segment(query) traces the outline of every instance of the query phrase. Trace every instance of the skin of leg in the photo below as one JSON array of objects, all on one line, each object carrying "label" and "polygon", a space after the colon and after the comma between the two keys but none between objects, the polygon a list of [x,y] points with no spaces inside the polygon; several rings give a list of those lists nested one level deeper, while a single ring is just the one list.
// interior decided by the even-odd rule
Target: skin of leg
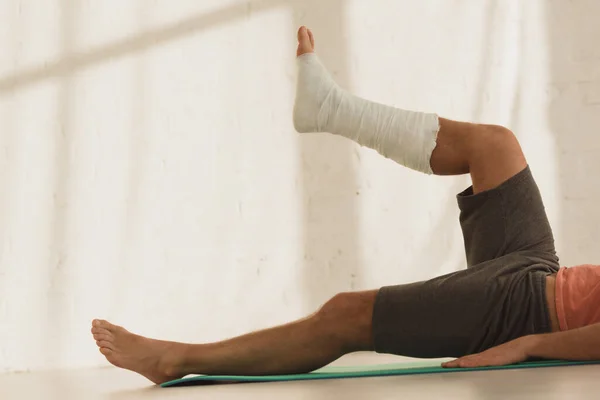
[{"label": "skin of leg", "polygon": [[324,366],[345,354],[358,351],[369,351],[373,349],[372,328],[372,316],[377,290],[338,294],[328,301],[315,313],[303,319],[276,327],[251,333],[220,342],[205,344],[188,344],[155,340],[135,335],[122,328],[100,320],[93,321],[92,333],[101,352],[113,365],[140,373],[155,383],[160,383],[190,374],[255,375],[306,373]]},{"label": "skin of leg", "polygon": [[473,184],[474,193],[490,190],[496,187],[524,169],[528,165],[516,136],[508,129],[500,126],[469,123],[440,118],[440,128],[437,139],[437,145],[432,154],[430,163],[434,173],[438,175],[456,175],[470,173]]},{"label": "skin of leg", "polygon": [[376,291],[344,293],[335,296],[313,315],[301,320],[273,328],[252,333],[218,343],[203,345],[192,345],[188,347],[184,373],[237,374],[253,375],[305,373],[327,365],[345,354],[358,351],[368,351],[373,349],[371,323]]}]

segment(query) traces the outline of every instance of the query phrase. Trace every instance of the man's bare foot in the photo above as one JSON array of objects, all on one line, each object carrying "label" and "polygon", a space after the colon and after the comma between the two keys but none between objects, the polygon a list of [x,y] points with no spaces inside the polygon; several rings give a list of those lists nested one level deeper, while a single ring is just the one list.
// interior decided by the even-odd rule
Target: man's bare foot
[{"label": "man's bare foot", "polygon": [[157,384],[180,378],[184,376],[180,371],[183,364],[185,349],[185,344],[151,339],[136,335],[120,327],[103,320],[93,320],[92,325],[92,334],[100,351],[110,363],[118,367],[130,370],[140,374]]},{"label": "man's bare foot", "polygon": [[298,41],[297,56],[307,53],[314,52],[315,47],[315,43],[314,38],[312,31],[304,26],[299,28],[297,36],[298,36]]}]

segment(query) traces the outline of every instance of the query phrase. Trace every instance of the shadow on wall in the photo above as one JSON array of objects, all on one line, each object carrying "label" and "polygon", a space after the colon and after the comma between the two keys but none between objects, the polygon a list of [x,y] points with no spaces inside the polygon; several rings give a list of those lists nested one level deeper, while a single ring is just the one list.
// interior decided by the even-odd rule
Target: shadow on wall
[{"label": "shadow on wall", "polygon": [[598,134],[600,130],[600,49],[597,43],[600,31],[596,16],[600,13],[600,2],[593,0],[570,2],[554,0],[546,2],[547,39],[549,44],[549,63],[550,83],[547,89],[549,100],[549,127],[556,140],[558,181],[561,198],[560,222],[555,228],[563,239],[557,245],[562,264],[567,266],[584,263],[600,264],[600,209],[597,202],[600,197],[600,156],[600,140]]},{"label": "shadow on wall", "polygon": [[288,4],[289,0],[267,0],[263,1],[238,3],[213,12],[196,15],[172,24],[149,30],[136,35],[82,52],[69,52],[54,62],[47,63],[42,66],[22,70],[12,75],[0,77],[0,94],[18,89],[25,86],[51,78],[68,75],[86,67],[107,62],[119,57],[128,56],[186,36],[243,18],[247,15],[249,7],[256,12],[284,6]]},{"label": "shadow on wall", "polygon": [[[359,222],[359,193],[356,172],[358,165],[357,146],[348,140],[328,134],[303,134],[299,140],[299,146],[303,189],[304,229],[304,263],[303,268],[305,311],[310,312],[338,292],[363,289],[361,281]],[[347,36],[345,22],[345,0],[335,0],[324,2],[315,0],[305,1],[291,1],[295,28],[306,24],[316,35],[316,46],[319,56],[334,78],[341,86],[349,88]]]},{"label": "shadow on wall", "polygon": [[[44,65],[19,71],[0,78],[0,94],[9,93],[52,78],[62,79],[58,101],[58,117],[63,125],[62,133],[56,138],[55,188],[56,202],[53,206],[53,247],[57,259],[50,276],[54,293],[50,298],[54,300],[48,305],[48,315],[67,315],[69,293],[62,275],[67,272],[60,269],[66,234],[66,214],[64,206],[68,202],[70,177],[69,168],[69,144],[72,140],[72,128],[69,124],[73,75],[82,69],[118,58],[142,52],[157,45],[245,17],[250,9],[255,13],[283,6],[292,11],[295,26],[309,24],[318,36],[319,47],[323,50],[322,59],[342,86],[349,85],[345,57],[344,6],[345,0],[334,0],[326,2],[291,0],[272,0],[238,3],[213,12],[194,16],[182,21],[82,52],[72,49],[72,31],[77,15],[71,0],[62,0],[62,58]],[[299,138],[303,188],[305,263],[303,270],[306,307],[312,309],[337,292],[360,287],[358,228],[357,181],[355,174],[356,154],[354,145],[343,139],[326,135],[307,135]],[[65,321],[53,321],[58,333],[64,328]],[[56,347],[50,357],[54,360],[60,357],[61,349]]]},{"label": "shadow on wall", "polygon": [[[119,253],[119,272],[113,278],[116,296],[112,296],[111,300],[110,313],[122,306],[123,296],[128,290],[127,285],[138,272],[137,268],[128,257],[130,249],[134,247],[136,235],[135,227],[139,225],[142,217],[142,213],[139,206],[142,200],[142,182],[148,173],[150,164],[149,149],[151,145],[152,137],[148,135],[146,102],[147,88],[147,67],[143,57],[148,49],[144,48],[140,50],[141,56],[135,60],[135,77],[131,80],[132,92],[136,96],[131,109],[132,121],[136,121],[129,134],[129,169],[123,172],[128,174],[126,210],[121,224],[123,228],[121,233],[122,237]],[[137,25],[141,32],[148,25],[151,8],[142,0],[138,0],[137,9]]]},{"label": "shadow on wall", "polygon": [[[49,289],[46,315],[49,319],[44,325],[53,327],[52,333],[44,335],[46,341],[47,357],[55,363],[60,360],[64,355],[62,332],[68,332],[69,305],[74,303],[70,298],[75,295],[71,291],[67,259],[68,255],[66,247],[68,207],[71,177],[70,164],[70,147],[75,139],[72,125],[73,97],[73,74],[65,74],[61,78],[56,101],[57,109],[56,113],[60,128],[56,135],[54,143],[54,172],[53,193],[54,201],[50,206],[50,214],[52,218],[50,237],[52,241],[50,245],[52,259],[50,260]],[[60,19],[61,33],[60,38],[61,54],[66,55],[73,50],[78,9],[73,0],[61,0],[60,5]]]}]

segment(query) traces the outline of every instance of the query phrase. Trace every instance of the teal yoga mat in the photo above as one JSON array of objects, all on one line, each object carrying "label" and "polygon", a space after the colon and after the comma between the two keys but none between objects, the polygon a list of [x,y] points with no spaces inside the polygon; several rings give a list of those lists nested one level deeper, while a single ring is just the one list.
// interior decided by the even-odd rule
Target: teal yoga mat
[{"label": "teal yoga mat", "polygon": [[305,380],[334,379],[389,376],[461,372],[494,370],[551,367],[581,365],[600,364],[600,361],[567,361],[553,360],[551,361],[543,361],[527,362],[495,367],[467,368],[442,368],[440,362],[423,362],[358,366],[335,366],[325,367],[310,373],[290,375],[237,376],[215,375],[195,375],[163,383],[160,387],[168,387],[225,383],[294,381]]}]

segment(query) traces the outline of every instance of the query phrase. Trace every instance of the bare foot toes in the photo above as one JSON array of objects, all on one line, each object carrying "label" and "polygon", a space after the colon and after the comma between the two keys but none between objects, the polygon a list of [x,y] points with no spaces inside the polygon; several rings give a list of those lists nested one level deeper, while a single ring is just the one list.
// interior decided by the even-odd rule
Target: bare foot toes
[{"label": "bare foot toes", "polygon": [[297,56],[307,53],[314,52],[315,44],[313,33],[308,29],[304,25],[298,29],[298,41]]},{"label": "bare foot toes", "polygon": [[109,362],[115,366],[137,372],[157,384],[163,383],[170,380],[181,378],[184,374],[179,371],[182,364],[184,346],[179,343],[155,340],[136,335],[120,327],[103,320],[94,320],[92,324],[92,333],[100,352],[104,355]]}]

